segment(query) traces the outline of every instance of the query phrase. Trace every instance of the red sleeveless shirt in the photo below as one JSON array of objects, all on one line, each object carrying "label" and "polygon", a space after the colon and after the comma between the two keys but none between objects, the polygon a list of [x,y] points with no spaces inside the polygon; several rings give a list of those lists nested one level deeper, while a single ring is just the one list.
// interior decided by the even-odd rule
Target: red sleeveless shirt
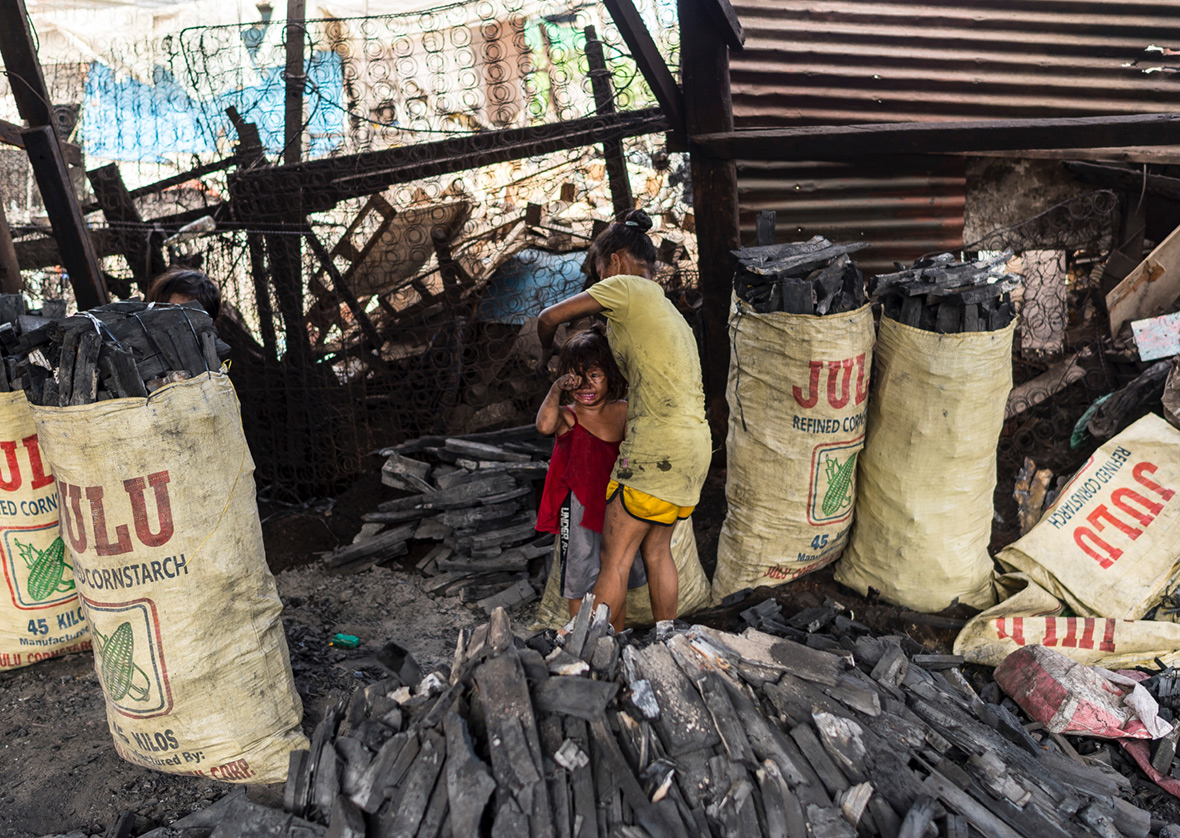
[{"label": "red sleeveless shirt", "polygon": [[606,490],[618,453],[621,442],[605,442],[580,425],[574,411],[567,406],[575,424],[568,432],[557,437],[546,477],[535,529],[544,532],[559,533],[560,507],[571,490],[585,509],[581,526],[596,532],[602,532],[606,503]]}]

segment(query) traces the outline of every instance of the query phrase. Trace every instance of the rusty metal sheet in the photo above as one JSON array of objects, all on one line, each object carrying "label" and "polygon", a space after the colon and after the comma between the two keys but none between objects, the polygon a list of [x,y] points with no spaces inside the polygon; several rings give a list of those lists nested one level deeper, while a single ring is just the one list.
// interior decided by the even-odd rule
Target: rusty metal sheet
[{"label": "rusty metal sheet", "polygon": [[786,162],[782,163],[738,162],[740,218],[743,242],[754,242],[754,219],[761,209],[777,211],[776,241],[804,240],[819,233],[834,241],[867,240],[872,246],[854,257],[866,275],[891,270],[894,261],[908,263],[924,253],[954,251],[962,247],[965,182],[964,162],[959,158],[932,158],[924,160],[898,160],[885,167],[880,164]]}]

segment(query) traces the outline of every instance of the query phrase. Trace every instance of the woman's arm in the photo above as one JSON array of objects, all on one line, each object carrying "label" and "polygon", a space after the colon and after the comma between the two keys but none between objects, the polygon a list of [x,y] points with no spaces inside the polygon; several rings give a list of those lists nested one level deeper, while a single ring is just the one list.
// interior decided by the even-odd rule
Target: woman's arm
[{"label": "woman's arm", "polygon": [[579,376],[568,374],[558,378],[552,385],[537,413],[535,424],[537,431],[545,435],[551,435],[555,434],[570,424],[568,414],[560,408],[560,397],[562,392],[576,388],[580,381]]},{"label": "woman's arm", "polygon": [[554,338],[558,327],[563,323],[604,311],[604,307],[587,292],[582,292],[555,304],[542,311],[538,319],[537,328],[543,354],[540,366],[543,370],[552,354]]}]

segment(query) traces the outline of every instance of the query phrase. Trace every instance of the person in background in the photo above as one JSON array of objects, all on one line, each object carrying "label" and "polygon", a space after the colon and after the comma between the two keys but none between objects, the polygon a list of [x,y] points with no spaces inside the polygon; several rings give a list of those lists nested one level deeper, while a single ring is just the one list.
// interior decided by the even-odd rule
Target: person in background
[{"label": "person in background", "polygon": [[[555,554],[561,563],[550,568],[560,573],[560,594],[568,600],[570,617],[577,615],[583,596],[591,590],[598,578],[607,487],[627,425],[627,384],[613,356],[602,324],[597,324],[589,330],[573,334],[560,349],[558,376],[538,411],[535,425],[540,434],[557,435],[540,505],[536,527],[538,531],[557,533],[560,542]],[[638,587],[646,583],[642,562],[633,563],[628,587]]]},{"label": "person in background", "polygon": [[167,303],[178,304],[197,301],[214,321],[219,314],[221,303],[221,292],[203,271],[182,267],[173,267],[168,269],[153,280],[147,295],[147,302]]},{"label": "person in background", "polygon": [[538,334],[547,363],[557,329],[563,323],[601,312],[607,320],[609,342],[630,385],[626,432],[607,492],[600,574],[593,590],[597,602],[608,604],[615,631],[621,631],[625,621],[625,596],[629,573],[638,547],[644,560],[654,617],[660,621],[676,617],[679,582],[671,551],[672,528],[677,520],[689,516],[698,501],[711,457],[711,436],[705,417],[701,369],[696,340],[688,324],[652,278],[657,251],[647,233],[653,222],[643,210],[626,211],[594,240],[588,252],[585,268],[595,283],[586,291],[548,307],[538,318]]}]

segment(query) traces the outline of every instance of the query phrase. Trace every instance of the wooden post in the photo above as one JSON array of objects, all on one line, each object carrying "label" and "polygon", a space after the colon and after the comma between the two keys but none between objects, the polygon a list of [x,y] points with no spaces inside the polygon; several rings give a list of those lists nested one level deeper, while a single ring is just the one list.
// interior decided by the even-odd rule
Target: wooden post
[{"label": "wooden post", "polygon": [[88,308],[107,302],[109,298],[95,252],[69,173],[54,120],[48,92],[37,57],[24,0],[0,0],[0,52],[19,113],[31,128],[21,132],[21,137],[29,156],[61,254],[62,263],[68,273],[80,308]]},{"label": "wooden post", "polygon": [[0,293],[11,294],[20,293],[23,285],[20,273],[18,260],[3,205],[3,195],[0,195]]},{"label": "wooden post", "polygon": [[285,77],[285,127],[283,160],[285,164],[300,162],[302,155],[302,142],[304,91],[306,81],[305,70],[304,37],[306,32],[305,11],[305,0],[288,0],[285,39],[286,68]]},{"label": "wooden post", "polygon": [[64,267],[69,275],[79,309],[84,310],[109,302],[109,298],[93,245],[71,182],[55,129],[51,125],[23,130],[22,136],[45,204]]},{"label": "wooden post", "polygon": [[[589,25],[585,29],[586,44],[585,50],[598,116],[608,116],[615,113],[614,93],[610,72],[606,64],[602,44],[597,38],[595,28]],[[622,140],[617,138],[604,141],[602,145],[615,215],[635,207],[628,175]]]},{"label": "wooden post", "polygon": [[120,250],[127,261],[140,292],[146,296],[153,279],[165,270],[165,263],[159,234],[153,234],[143,220],[130,193],[126,188],[117,164],[111,164],[86,172],[95,193],[96,198],[109,224],[116,232]]},{"label": "wooden post", "polygon": [[247,242],[251,268],[251,273],[255,294],[255,299],[263,345],[268,358],[278,360],[277,341],[272,307],[270,301],[265,250],[263,239],[257,233],[247,232]]},{"label": "wooden post", "polygon": [[[699,281],[703,299],[702,316],[704,355],[702,362],[707,411],[715,439],[724,439],[728,415],[725,393],[729,361],[727,318],[731,295],[734,264],[730,251],[739,247],[738,200],[736,165],[733,160],[722,160],[694,151],[690,159],[698,253]],[[733,126],[728,47],[702,0],[678,0],[681,35],[681,67],[687,129],[690,139],[693,134],[731,131]]]}]

